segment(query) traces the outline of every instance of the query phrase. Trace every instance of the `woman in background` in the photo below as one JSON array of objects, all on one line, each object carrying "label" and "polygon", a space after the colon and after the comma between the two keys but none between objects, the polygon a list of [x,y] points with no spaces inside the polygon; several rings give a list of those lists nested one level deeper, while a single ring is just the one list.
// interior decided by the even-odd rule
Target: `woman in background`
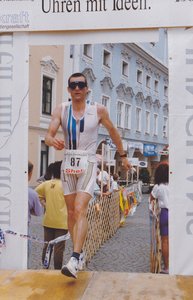
[{"label": "woman in background", "polygon": [[164,265],[164,269],[160,272],[163,273],[168,274],[169,266],[169,250],[168,229],[168,213],[169,193],[169,189],[168,185],[169,179],[169,167],[168,162],[161,162],[156,169],[154,179],[155,184],[153,188],[150,196],[150,200],[152,200],[157,199],[160,210],[160,234],[161,236],[162,254]]}]

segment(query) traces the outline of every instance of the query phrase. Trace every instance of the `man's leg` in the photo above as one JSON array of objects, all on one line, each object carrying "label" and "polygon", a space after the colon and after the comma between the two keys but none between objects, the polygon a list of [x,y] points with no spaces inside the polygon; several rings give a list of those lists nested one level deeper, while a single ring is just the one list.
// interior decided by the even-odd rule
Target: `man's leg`
[{"label": "man's leg", "polygon": [[83,247],[87,232],[88,227],[87,214],[88,208],[88,204],[91,198],[91,195],[87,193],[82,192],[78,192],[76,197],[75,200],[75,206],[74,215],[75,223],[73,231],[74,239],[74,252],[80,253]]},{"label": "man's leg", "polygon": [[74,213],[75,205],[75,201],[76,195],[75,193],[73,194],[65,195],[65,200],[67,208],[68,227],[68,229],[70,233],[73,244],[74,244],[73,231],[73,230],[75,223]]},{"label": "man's leg", "polygon": [[[76,278],[77,276],[79,260],[80,253],[84,244],[85,239],[86,237],[88,225],[87,220],[87,213],[89,200],[91,199],[91,195],[87,193],[83,192],[78,192],[74,200],[73,202],[73,198],[71,194],[71,198],[70,196],[65,196],[68,212],[69,228],[70,226],[69,231],[71,230],[72,234],[73,244],[73,253],[70,260],[67,264],[63,266],[61,272],[65,275],[67,276]],[[70,222],[70,218],[72,219]]]},{"label": "man's leg", "polygon": [[80,253],[81,249],[82,249],[87,232],[87,218],[86,218],[88,207],[89,200],[91,199],[91,195],[87,193],[81,192],[80,192],[76,194],[66,195],[65,198],[68,214],[68,228],[71,235],[71,237],[73,241],[73,248],[74,252],[76,252]]}]

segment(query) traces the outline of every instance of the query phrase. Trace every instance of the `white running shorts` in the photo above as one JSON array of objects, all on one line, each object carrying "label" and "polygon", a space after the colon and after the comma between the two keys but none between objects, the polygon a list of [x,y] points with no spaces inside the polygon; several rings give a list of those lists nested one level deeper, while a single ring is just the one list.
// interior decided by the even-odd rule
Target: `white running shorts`
[{"label": "white running shorts", "polygon": [[61,166],[61,178],[64,192],[64,196],[65,195],[73,194],[79,192],[84,192],[88,193],[93,197],[94,190],[96,178],[96,169],[97,165],[96,162],[88,162],[88,164],[87,168],[85,172],[81,174],[66,174],[64,171],[64,161]]}]

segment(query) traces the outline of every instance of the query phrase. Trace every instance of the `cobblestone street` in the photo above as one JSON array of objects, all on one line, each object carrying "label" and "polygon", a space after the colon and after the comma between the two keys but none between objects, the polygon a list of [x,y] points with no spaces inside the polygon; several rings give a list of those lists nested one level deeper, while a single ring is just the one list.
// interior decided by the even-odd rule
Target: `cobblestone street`
[{"label": "cobblestone street", "polygon": [[[88,264],[86,270],[95,271],[105,271],[124,272],[147,273],[150,269],[150,230],[149,223],[148,200],[149,195],[144,194],[140,204],[137,208],[133,216],[128,216],[124,225],[125,226],[119,228],[114,236],[105,243],[102,246]],[[31,255],[31,269],[42,269],[41,261],[42,243],[32,242]],[[41,218],[37,217],[32,217],[31,234],[43,240],[43,229],[41,223]],[[70,239],[66,243],[66,247],[64,257],[64,263],[68,261],[72,250],[72,245]],[[53,269],[53,263],[51,260],[50,269]]]}]

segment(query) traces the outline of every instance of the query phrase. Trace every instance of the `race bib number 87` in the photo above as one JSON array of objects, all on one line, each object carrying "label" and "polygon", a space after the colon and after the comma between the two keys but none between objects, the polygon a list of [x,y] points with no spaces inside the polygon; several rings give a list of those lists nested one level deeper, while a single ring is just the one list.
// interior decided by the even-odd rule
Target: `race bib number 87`
[{"label": "race bib number 87", "polygon": [[88,156],[87,152],[78,150],[66,150],[64,156],[64,173],[67,174],[79,174],[84,173],[88,166]]}]

